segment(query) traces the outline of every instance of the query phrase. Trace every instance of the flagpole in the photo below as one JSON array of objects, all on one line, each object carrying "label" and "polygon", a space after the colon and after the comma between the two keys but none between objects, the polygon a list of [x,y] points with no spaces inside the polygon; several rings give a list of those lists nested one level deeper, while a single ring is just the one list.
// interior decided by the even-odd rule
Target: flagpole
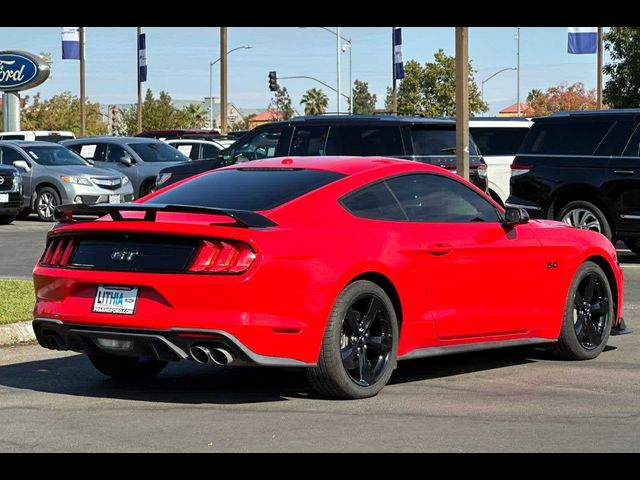
[{"label": "flagpole", "polygon": [[137,92],[138,96],[137,111],[137,131],[140,132],[142,131],[142,84],[140,76],[140,43],[141,27],[137,27],[136,43],[137,47]]},{"label": "flagpole", "polygon": [[395,27],[391,27],[392,35],[392,94],[392,113],[397,116],[397,102],[396,85],[395,62]]},{"label": "flagpole", "polygon": [[603,27],[598,27],[598,36],[597,59],[597,109],[600,110],[603,108]]},{"label": "flagpole", "polygon": [[226,136],[228,127],[227,122],[228,109],[227,72],[227,27],[220,27],[220,70],[221,80],[220,84],[221,90],[221,103],[220,107],[221,121],[221,133]]},{"label": "flagpole", "polygon": [[84,34],[85,32],[84,27],[79,27],[79,35],[80,57],[80,115],[81,119],[80,126],[80,136],[85,136],[86,134],[85,100],[85,41]]}]

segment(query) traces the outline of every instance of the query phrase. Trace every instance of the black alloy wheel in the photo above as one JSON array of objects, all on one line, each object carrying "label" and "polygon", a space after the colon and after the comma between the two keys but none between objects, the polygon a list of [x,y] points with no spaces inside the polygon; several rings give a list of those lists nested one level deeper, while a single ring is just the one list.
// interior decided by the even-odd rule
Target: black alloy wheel
[{"label": "black alloy wheel", "polygon": [[386,385],[396,365],[399,331],[397,316],[394,306],[386,292],[377,284],[367,280],[359,280],[350,284],[340,293],[333,307],[326,326],[317,365],[308,369],[308,378],[314,389],[322,395],[335,398],[356,399],[374,396]]},{"label": "black alloy wheel", "polygon": [[596,358],[605,348],[614,321],[615,309],[614,298],[609,280],[607,276],[599,265],[590,261],[586,261],[577,269],[568,292],[563,319],[557,343],[551,347],[558,357],[573,360],[584,360]]},{"label": "black alloy wheel", "polygon": [[381,377],[389,363],[393,344],[392,328],[388,316],[382,307],[382,301],[373,294],[365,294],[354,301],[344,316],[340,342],[342,363],[350,378],[357,384],[363,386],[370,386],[376,383]]}]

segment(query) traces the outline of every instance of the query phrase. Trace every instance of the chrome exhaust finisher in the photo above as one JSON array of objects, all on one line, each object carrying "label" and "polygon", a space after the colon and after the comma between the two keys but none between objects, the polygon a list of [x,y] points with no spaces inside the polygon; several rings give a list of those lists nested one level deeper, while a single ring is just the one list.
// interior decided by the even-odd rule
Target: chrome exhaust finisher
[{"label": "chrome exhaust finisher", "polygon": [[205,346],[199,345],[195,345],[190,347],[190,355],[196,362],[205,364],[213,362],[212,361],[209,348]]},{"label": "chrome exhaust finisher", "polygon": [[228,350],[221,348],[213,348],[209,353],[211,359],[215,364],[220,365],[227,365],[233,362],[234,358],[232,354]]}]

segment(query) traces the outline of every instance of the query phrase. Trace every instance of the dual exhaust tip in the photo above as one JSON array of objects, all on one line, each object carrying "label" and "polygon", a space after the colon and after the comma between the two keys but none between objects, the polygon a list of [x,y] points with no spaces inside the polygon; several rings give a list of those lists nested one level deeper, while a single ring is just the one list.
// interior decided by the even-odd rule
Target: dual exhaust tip
[{"label": "dual exhaust tip", "polygon": [[195,345],[190,348],[190,353],[192,358],[199,363],[207,364],[211,363],[222,366],[230,364],[234,359],[233,355],[228,349],[217,347],[209,347],[205,345]]}]

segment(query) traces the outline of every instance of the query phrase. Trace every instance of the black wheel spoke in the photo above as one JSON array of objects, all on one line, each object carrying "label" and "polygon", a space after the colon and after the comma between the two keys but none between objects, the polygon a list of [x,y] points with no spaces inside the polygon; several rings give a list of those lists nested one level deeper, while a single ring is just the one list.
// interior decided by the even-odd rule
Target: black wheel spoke
[{"label": "black wheel spoke", "polygon": [[586,321],[585,322],[586,332],[588,336],[589,340],[590,343],[595,346],[599,345],[601,340],[599,335],[597,333],[596,328],[592,321],[588,320]]},{"label": "black wheel spoke", "polygon": [[380,300],[376,297],[372,296],[369,305],[362,321],[361,327],[363,332],[367,332],[370,328],[376,317],[378,312],[381,308],[381,304]]},{"label": "black wheel spoke", "polygon": [[358,321],[359,313],[352,308],[350,308],[345,317],[345,322],[350,330],[351,335],[358,335],[359,326]]},{"label": "black wheel spoke", "polygon": [[355,369],[359,365],[356,361],[357,347],[356,345],[349,345],[346,347],[341,349],[341,355],[343,363],[346,369],[350,370]]},{"label": "black wheel spoke", "polygon": [[584,298],[587,302],[591,302],[592,299],[594,294],[596,283],[597,277],[594,275],[589,275],[587,278],[584,293]]},{"label": "black wheel spoke", "polygon": [[379,354],[384,355],[389,352],[392,348],[392,337],[388,335],[383,335],[378,336],[374,336],[368,337],[366,343],[367,347]]},{"label": "black wheel spoke", "polygon": [[580,315],[578,315],[578,317],[574,326],[574,327],[578,340],[581,341],[585,333],[584,330],[585,320],[584,316]]},{"label": "black wheel spoke", "polygon": [[373,367],[370,361],[368,360],[365,352],[361,352],[360,357],[361,358],[360,365],[361,365],[360,376],[361,381],[365,381],[367,385],[372,385],[376,381],[375,377],[373,373]]},{"label": "black wheel spoke", "polygon": [[583,308],[584,301],[584,297],[582,295],[579,291],[576,291],[575,297],[574,300],[574,306],[579,310]]},{"label": "black wheel spoke", "polygon": [[606,297],[604,298],[599,298],[595,303],[591,304],[590,309],[592,314],[604,314],[608,313],[609,306],[609,302],[607,298]]},{"label": "black wheel spoke", "polygon": [[358,355],[358,365],[359,381],[364,382],[365,373],[367,360],[366,359],[366,355],[361,351]]}]

